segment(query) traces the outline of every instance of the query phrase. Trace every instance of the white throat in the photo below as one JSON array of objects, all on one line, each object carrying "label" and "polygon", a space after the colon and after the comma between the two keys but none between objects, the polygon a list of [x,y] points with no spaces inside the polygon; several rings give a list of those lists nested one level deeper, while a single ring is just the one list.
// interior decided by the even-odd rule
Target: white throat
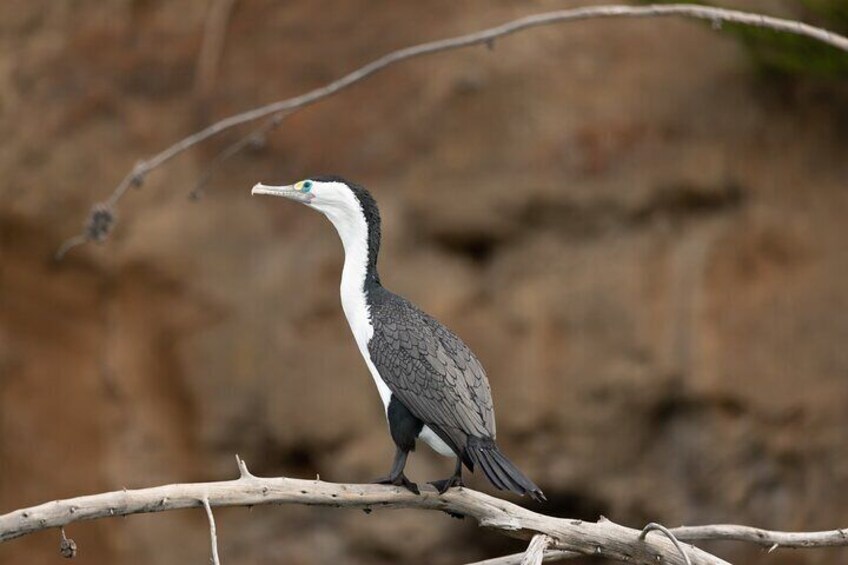
[{"label": "white throat", "polygon": [[391,397],[391,391],[380,376],[370,357],[368,345],[374,333],[370,309],[366,297],[364,285],[366,277],[368,261],[368,229],[365,217],[358,203],[352,195],[353,205],[325,210],[325,214],[334,225],[342,241],[345,257],[340,287],[340,291],[342,307],[360,352],[374,380],[386,411]]}]

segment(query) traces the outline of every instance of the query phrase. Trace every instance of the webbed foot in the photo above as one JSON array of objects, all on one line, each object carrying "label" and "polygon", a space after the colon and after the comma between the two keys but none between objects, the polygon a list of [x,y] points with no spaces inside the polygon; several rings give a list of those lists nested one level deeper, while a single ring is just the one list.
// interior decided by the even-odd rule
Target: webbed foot
[{"label": "webbed foot", "polygon": [[464,486],[461,476],[454,475],[446,479],[433,481],[428,483],[435,487],[440,494],[444,494],[449,488],[454,487],[460,487]]},{"label": "webbed foot", "polygon": [[414,494],[419,495],[420,491],[416,483],[411,482],[403,473],[401,473],[395,477],[389,476],[379,478],[372,482],[376,484],[380,484],[397,486],[405,488]]}]

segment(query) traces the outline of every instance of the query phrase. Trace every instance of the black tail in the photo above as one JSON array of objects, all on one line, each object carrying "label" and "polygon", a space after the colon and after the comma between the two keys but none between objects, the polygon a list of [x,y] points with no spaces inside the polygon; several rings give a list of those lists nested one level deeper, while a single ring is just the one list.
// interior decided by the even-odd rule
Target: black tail
[{"label": "black tail", "polygon": [[469,437],[466,450],[468,456],[474,464],[480,468],[491,483],[499,489],[514,492],[522,495],[527,494],[536,501],[542,501],[546,500],[542,491],[508,459],[500,452],[494,440]]}]

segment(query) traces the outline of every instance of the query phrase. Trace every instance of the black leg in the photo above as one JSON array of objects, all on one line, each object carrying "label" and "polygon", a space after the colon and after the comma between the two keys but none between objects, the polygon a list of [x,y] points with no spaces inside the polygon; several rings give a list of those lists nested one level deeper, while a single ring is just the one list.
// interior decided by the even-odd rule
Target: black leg
[{"label": "black leg", "polygon": [[456,467],[453,475],[447,479],[434,481],[428,483],[432,485],[438,490],[439,494],[444,494],[450,487],[460,487],[464,486],[461,475],[462,471],[462,462],[460,457],[457,457]]},{"label": "black leg", "polygon": [[416,494],[420,494],[417,485],[411,482],[404,474],[404,469],[409,451],[415,450],[415,441],[423,426],[422,421],[415,417],[397,397],[392,396],[387,409],[387,417],[391,435],[397,447],[393,464],[389,475],[375,481],[377,483],[401,486]]},{"label": "black leg", "polygon": [[374,482],[378,484],[385,484],[404,487],[415,494],[421,494],[416,484],[412,482],[405,476],[404,471],[407,458],[408,452],[398,448],[396,452],[391,471],[389,475],[375,480]]}]

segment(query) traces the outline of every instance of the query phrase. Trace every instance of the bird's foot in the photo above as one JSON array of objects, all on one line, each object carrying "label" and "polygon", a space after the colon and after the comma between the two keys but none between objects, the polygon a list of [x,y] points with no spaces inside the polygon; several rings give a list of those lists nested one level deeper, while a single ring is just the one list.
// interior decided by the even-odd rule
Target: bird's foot
[{"label": "bird's foot", "polygon": [[464,485],[461,476],[455,475],[447,479],[432,481],[428,483],[435,487],[440,494],[444,494],[449,488],[454,487],[463,487]]},{"label": "bird's foot", "polygon": [[394,477],[390,476],[378,478],[372,482],[378,484],[390,485],[402,487],[419,496],[420,491],[416,483],[412,482],[402,473]]}]

